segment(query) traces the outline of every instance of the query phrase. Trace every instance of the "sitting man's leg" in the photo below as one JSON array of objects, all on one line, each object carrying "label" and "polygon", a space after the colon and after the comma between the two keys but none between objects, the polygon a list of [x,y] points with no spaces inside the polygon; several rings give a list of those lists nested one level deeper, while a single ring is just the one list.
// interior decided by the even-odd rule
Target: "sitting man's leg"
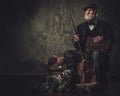
[{"label": "sitting man's leg", "polygon": [[98,87],[102,87],[102,85],[103,81],[102,83],[103,71],[104,71],[102,67],[103,67],[103,62],[102,64],[103,58],[104,57],[102,53],[96,50],[94,50],[91,55],[92,60],[95,68],[96,75],[96,79]]}]

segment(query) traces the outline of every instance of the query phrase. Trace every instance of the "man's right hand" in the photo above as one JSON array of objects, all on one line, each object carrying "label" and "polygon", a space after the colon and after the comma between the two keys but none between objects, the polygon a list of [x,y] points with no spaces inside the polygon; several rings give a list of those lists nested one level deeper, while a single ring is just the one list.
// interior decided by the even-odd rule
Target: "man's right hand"
[{"label": "man's right hand", "polygon": [[79,36],[75,34],[73,36],[73,40],[76,42],[80,40]]}]

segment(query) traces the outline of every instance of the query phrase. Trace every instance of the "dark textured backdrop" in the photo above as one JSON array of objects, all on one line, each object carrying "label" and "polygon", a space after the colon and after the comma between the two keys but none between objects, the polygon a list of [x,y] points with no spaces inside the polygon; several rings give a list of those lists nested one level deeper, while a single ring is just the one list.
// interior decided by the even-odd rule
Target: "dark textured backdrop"
[{"label": "dark textured backdrop", "polygon": [[119,20],[120,16],[119,11],[118,12],[119,8],[118,2],[111,0],[112,1],[106,0],[54,0],[2,0],[0,4],[0,58],[0,70],[1,74],[44,74],[45,69],[44,71],[45,66],[44,64],[48,58],[49,57],[55,55],[61,56],[65,50],[74,49],[73,45],[72,36],[72,35],[74,31],[69,14],[69,7],[71,8],[72,14],[73,17],[76,25],[84,21],[83,16],[83,10],[82,8],[87,4],[93,2],[97,3],[98,7],[100,8],[99,11],[99,17],[108,22],[112,25],[114,34],[117,42],[116,43],[113,49],[111,59],[110,70],[111,74],[119,75],[120,73],[120,62],[119,64],[120,53],[119,48],[120,50],[120,38],[119,40],[120,32],[120,25]]}]

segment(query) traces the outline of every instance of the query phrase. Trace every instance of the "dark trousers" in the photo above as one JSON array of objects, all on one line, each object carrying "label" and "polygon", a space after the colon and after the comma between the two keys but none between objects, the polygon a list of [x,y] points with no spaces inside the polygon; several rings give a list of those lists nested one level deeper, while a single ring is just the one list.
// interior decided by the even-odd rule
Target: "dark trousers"
[{"label": "dark trousers", "polygon": [[104,81],[105,77],[105,65],[104,67],[105,63],[104,60],[105,62],[105,56],[106,58],[105,54],[100,52],[101,51],[94,50],[91,55],[91,58],[93,62],[94,66],[96,70],[96,79],[98,87],[104,86],[104,83],[105,79]]}]

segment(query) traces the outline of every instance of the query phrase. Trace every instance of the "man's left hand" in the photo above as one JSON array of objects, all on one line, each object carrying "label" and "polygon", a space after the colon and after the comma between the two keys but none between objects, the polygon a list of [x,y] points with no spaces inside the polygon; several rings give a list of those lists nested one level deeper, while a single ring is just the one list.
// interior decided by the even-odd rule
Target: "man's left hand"
[{"label": "man's left hand", "polygon": [[97,36],[93,37],[93,42],[96,43],[101,41],[102,39],[103,41],[103,36]]}]

